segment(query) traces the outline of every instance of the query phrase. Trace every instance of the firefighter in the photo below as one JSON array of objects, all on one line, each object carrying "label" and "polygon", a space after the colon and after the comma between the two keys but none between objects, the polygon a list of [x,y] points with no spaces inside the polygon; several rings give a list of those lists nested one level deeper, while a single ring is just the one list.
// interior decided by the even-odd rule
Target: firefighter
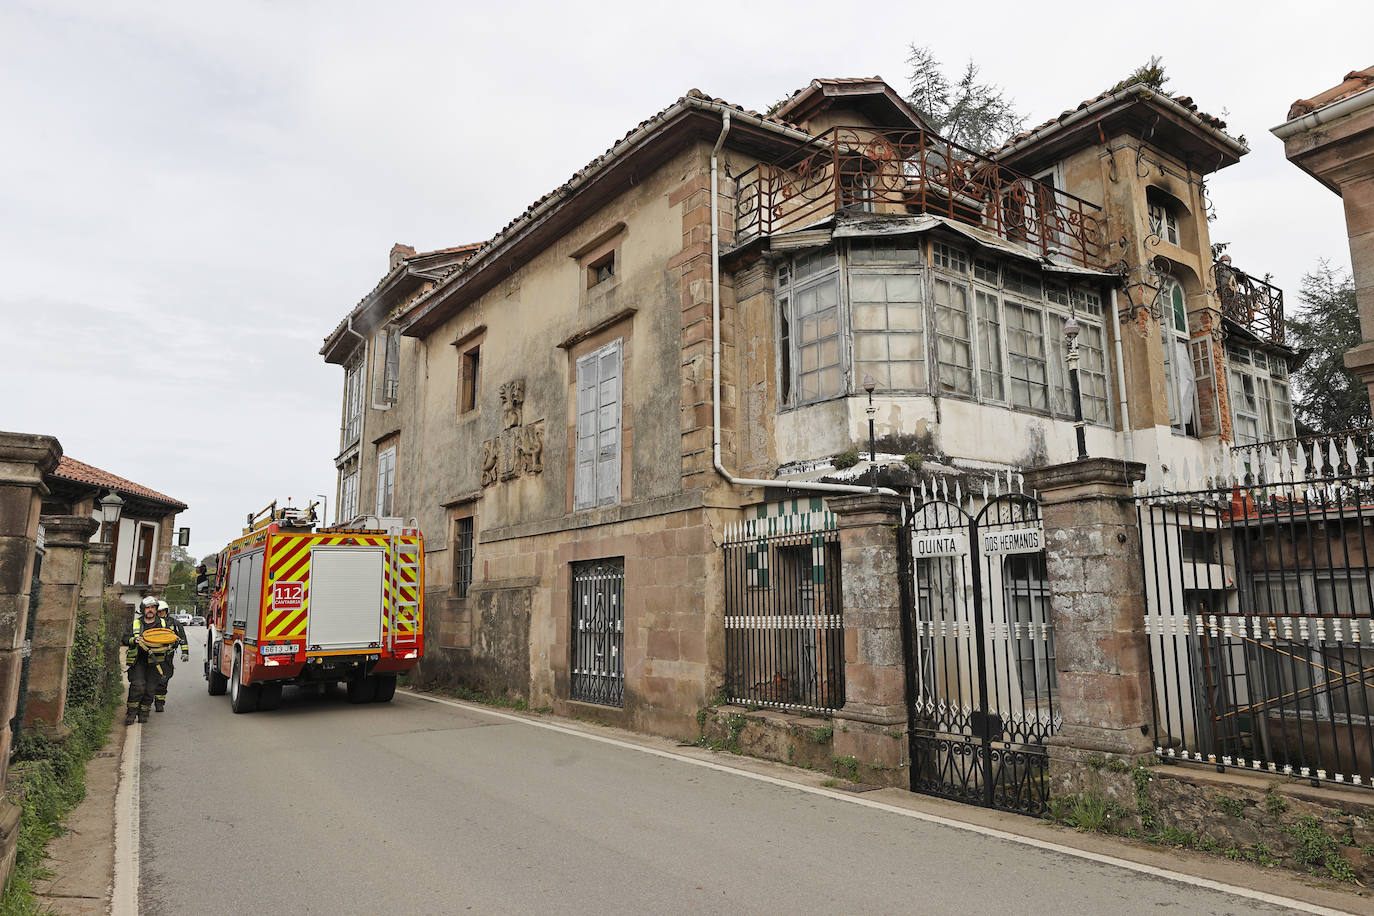
[{"label": "firefighter", "polygon": [[179,642],[168,651],[164,662],[162,663],[154,698],[154,709],[159,712],[164,711],[169,681],[174,674],[173,655],[176,648],[180,648],[180,661],[189,662],[189,645],[183,626],[169,615],[169,607],[164,600],[158,600],[157,604],[159,616],[169,621],[166,625],[171,627],[179,638]]},{"label": "firefighter", "polygon": [[135,722],[147,722],[159,681],[159,667],[167,662],[175,646],[152,646],[143,640],[142,634],[145,630],[156,627],[167,627],[170,623],[160,615],[156,598],[150,596],[143,599],[140,612],[133,617],[125,634],[126,660],[130,687],[126,707],[125,725],[129,725]]}]

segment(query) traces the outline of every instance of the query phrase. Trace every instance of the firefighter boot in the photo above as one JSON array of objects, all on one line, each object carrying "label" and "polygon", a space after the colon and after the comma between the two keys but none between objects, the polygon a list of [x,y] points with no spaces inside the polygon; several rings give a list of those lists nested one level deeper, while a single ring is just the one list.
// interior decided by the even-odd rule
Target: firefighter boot
[{"label": "firefighter boot", "polygon": [[165,699],[161,698],[155,699],[154,709],[158,712],[164,711],[165,705]]},{"label": "firefighter boot", "polygon": [[134,724],[137,717],[137,710],[134,708],[128,708],[126,712],[125,723],[126,726]]},{"label": "firefighter boot", "polygon": [[137,716],[137,721],[140,723],[146,723],[149,721],[150,713],[149,708],[141,706],[138,711]]}]

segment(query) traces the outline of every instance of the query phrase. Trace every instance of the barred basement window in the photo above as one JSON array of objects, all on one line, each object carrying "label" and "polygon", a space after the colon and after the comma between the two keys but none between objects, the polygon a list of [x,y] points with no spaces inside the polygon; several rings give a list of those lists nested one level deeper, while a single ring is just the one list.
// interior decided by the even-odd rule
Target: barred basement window
[{"label": "barred basement window", "polygon": [[455,527],[454,579],[456,597],[465,599],[471,586],[473,570],[474,542],[474,518],[469,516],[457,519]]},{"label": "barred basement window", "polygon": [[570,700],[618,707],[623,705],[624,683],[623,647],[624,615],[624,557],[572,564],[572,597]]}]

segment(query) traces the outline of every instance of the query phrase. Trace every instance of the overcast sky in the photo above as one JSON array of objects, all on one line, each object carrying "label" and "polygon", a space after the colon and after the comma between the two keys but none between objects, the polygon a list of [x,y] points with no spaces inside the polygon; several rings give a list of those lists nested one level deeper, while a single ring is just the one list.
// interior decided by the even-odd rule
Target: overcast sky
[{"label": "overcast sky", "polygon": [[880,76],[905,93],[908,44],[928,44],[951,71],[976,58],[986,79],[1005,86],[1032,126],[1103,90],[1155,53],[1164,56],[1172,92],[1188,94],[1250,142],[1252,154],[1213,178],[1214,240],[1230,241],[1236,265],[1254,274],[1272,273],[1294,302],[1301,277],[1323,257],[1348,270],[1349,258],[1340,199],[1287,162],[1269,129],[1284,120],[1290,102],[1336,85],[1347,71],[1374,64],[1374,5],[1356,2],[1258,3],[816,3],[521,3],[197,2],[0,2],[0,260],[3,348],[0,428],[56,435],[70,455],[188,502],[179,524],[191,526],[196,556],[214,552],[239,531],[244,515],[274,500],[333,493],[343,372],[316,355],[322,339],[383,274],[393,241],[425,250],[485,239],[637,124],[693,88],[760,110],[818,76]]}]

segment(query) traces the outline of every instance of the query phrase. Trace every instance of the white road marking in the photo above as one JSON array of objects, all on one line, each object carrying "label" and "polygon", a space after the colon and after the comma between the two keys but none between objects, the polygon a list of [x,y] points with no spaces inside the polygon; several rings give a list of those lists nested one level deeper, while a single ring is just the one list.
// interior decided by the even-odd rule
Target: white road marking
[{"label": "white road marking", "polygon": [[115,726],[128,728],[120,764],[120,775],[115,804],[115,857],[111,912],[112,916],[138,916],[139,861],[140,849],[140,783],[142,727],[121,726],[117,721]]},{"label": "white road marking", "polygon": [[426,701],[481,713],[512,722],[545,729],[647,754],[829,798],[898,815],[1145,874],[1186,885],[1205,888],[1301,912],[1329,916],[1353,916],[1347,911],[1332,909],[1297,900],[1080,849],[927,813],[905,809],[847,793],[796,783],[770,776],[582,731],[554,723],[539,721],[498,711],[484,706],[406,691],[407,695]]}]

